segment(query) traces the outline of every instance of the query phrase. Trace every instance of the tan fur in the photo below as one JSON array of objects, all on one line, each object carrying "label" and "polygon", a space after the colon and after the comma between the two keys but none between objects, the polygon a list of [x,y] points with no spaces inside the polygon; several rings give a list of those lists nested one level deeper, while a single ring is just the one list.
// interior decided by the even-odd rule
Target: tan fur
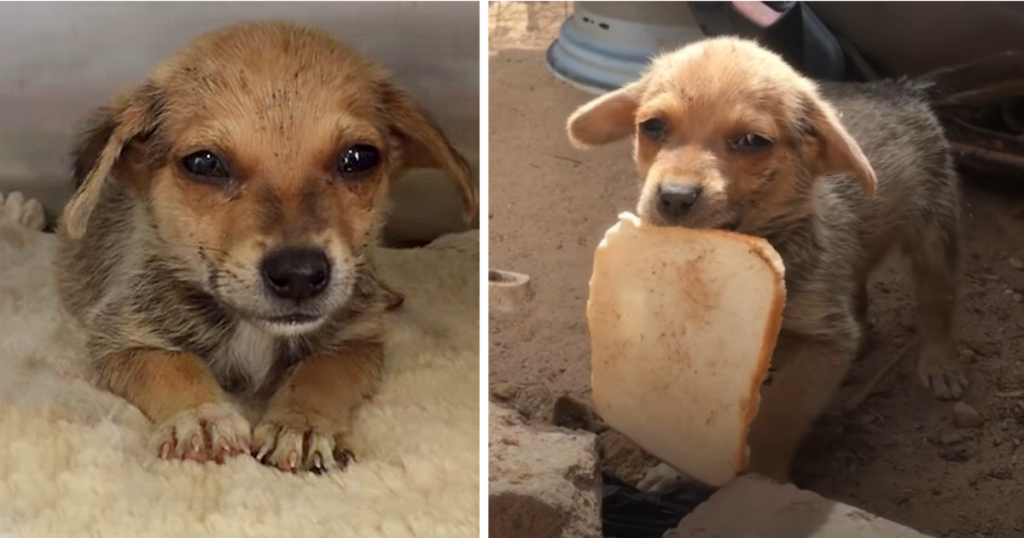
[{"label": "tan fur", "polygon": [[[768,239],[785,260],[788,296],[781,335],[772,361],[781,371],[764,390],[762,405],[750,434],[751,470],[782,480],[787,479],[794,452],[813,421],[823,411],[861,346],[867,320],[866,279],[885,253],[896,246],[910,257],[919,308],[919,378],[939,398],[958,398],[966,386],[952,347],[952,318],[959,261],[957,179],[940,126],[919,89],[901,82],[866,84],[817,84],[798,74],[778,56],[747,40],[719,38],[702,41],[657,58],[642,79],[582,106],[568,121],[569,139],[580,148],[600,145],[633,135],[638,172],[644,184],[637,211],[647,223],[707,228],[726,228]],[[665,185],[698,186],[700,198],[682,214],[667,212],[660,194]],[[734,144],[746,134],[758,134],[771,144],[752,150]],[[660,119],[663,130],[644,130],[650,119]]]},{"label": "tan fur", "polygon": [[[349,415],[368,394],[380,367],[384,312],[401,304],[401,296],[376,280],[372,256],[387,209],[389,185],[411,167],[443,168],[461,188],[468,217],[476,211],[476,197],[466,163],[383,68],[322,32],[282,23],[253,23],[226,28],[201,37],[155,69],[144,84],[125,93],[100,114],[76,153],[75,176],[79,186],[60,221],[58,271],[63,301],[90,332],[89,349],[101,384],[135,404],[159,425],[155,440],[162,457],[219,458],[248,447],[249,427],[229,402],[226,391],[270,405],[266,413],[281,432],[315,424],[331,443],[309,447],[313,451],[347,451],[343,438],[350,432]],[[315,327],[291,334],[269,329],[263,320],[292,314],[285,302],[267,294],[260,267],[268,255],[281,247],[322,249],[330,263],[330,286],[305,306],[323,321]],[[353,145],[371,145],[379,150],[380,165],[355,180],[338,171],[339,158]],[[278,438],[262,435],[252,449],[280,468],[317,470],[347,463],[334,458],[301,454],[304,465],[285,466],[273,448]],[[196,151],[212,151],[224,159],[229,173],[223,180],[195,177],[180,163]],[[336,374],[310,383],[303,376],[308,364],[332,364]],[[326,424],[313,420],[323,415],[332,417]]]}]

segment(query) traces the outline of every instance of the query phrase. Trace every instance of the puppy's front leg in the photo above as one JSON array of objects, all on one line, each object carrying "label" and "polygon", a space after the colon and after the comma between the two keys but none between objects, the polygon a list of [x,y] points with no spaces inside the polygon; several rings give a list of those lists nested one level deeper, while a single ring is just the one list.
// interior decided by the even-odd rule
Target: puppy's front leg
[{"label": "puppy's front leg", "polygon": [[212,375],[198,357],[188,353],[150,349],[134,349],[106,356],[100,361],[98,371],[101,384],[135,405],[157,425],[152,442],[162,458],[192,459],[197,461],[220,460],[249,451],[250,425],[226,396]]},{"label": "puppy's front leg", "polygon": [[352,427],[352,416],[357,407],[372,395],[382,370],[383,356],[382,344],[375,341],[349,342],[303,361],[293,367],[271,400],[266,413],[254,431],[254,452],[261,461],[285,471],[303,470],[316,472],[344,468],[354,457],[348,442]]},{"label": "puppy's front leg", "polygon": [[771,384],[764,388],[759,412],[752,425],[749,438],[750,454],[750,471],[784,483],[788,481],[793,457],[801,441],[816,419],[825,409],[848,369],[857,350],[857,338],[826,338],[801,335],[783,334],[775,353],[782,364]]}]

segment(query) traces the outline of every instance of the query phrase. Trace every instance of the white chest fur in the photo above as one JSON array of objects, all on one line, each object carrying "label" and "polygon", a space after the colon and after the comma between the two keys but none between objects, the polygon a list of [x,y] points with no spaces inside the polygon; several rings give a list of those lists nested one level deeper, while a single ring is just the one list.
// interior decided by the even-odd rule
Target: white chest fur
[{"label": "white chest fur", "polygon": [[275,337],[261,328],[246,321],[240,321],[227,344],[221,348],[210,365],[217,377],[223,379],[240,375],[248,381],[249,387],[254,388],[261,386],[275,361],[277,348]]}]

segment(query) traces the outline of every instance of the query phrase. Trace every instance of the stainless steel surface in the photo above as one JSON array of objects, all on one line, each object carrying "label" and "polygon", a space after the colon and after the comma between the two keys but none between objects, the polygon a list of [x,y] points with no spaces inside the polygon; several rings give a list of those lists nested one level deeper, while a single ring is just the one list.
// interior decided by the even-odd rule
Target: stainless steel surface
[{"label": "stainless steel surface", "polygon": [[[0,2],[0,191],[20,190],[43,201],[51,216],[60,209],[70,194],[69,152],[79,129],[95,108],[105,105],[119,89],[143,82],[151,67],[198,35],[221,26],[245,20],[288,20],[325,29],[393,70],[397,80],[411,92],[477,169],[479,150],[479,3],[471,2],[67,2]],[[458,191],[440,173],[418,172],[405,177],[394,189],[395,210],[390,231],[402,241],[429,238],[443,231],[463,229]]]}]

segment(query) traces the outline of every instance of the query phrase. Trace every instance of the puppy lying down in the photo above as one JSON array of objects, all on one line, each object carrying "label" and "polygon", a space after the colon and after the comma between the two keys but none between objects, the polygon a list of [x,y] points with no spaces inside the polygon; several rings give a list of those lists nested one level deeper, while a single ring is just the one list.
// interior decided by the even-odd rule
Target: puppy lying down
[{"label": "puppy lying down", "polygon": [[[384,69],[322,32],[281,23],[255,23],[226,28],[200,37],[154,70],[147,82],[125,94],[101,112],[76,151],[74,169],[77,190],[61,218],[56,266],[62,301],[88,332],[88,348],[98,384],[130,401],[158,425],[152,447],[161,457],[216,461],[250,452],[266,463],[288,471],[341,469],[354,458],[347,444],[354,409],[372,394],[382,369],[383,312],[401,300],[374,277],[373,254],[387,205],[389,184],[411,167],[440,167],[460,186],[468,216],[475,211],[475,195],[468,166]],[[250,425],[235,403],[235,398],[256,404],[263,416]]]}]

